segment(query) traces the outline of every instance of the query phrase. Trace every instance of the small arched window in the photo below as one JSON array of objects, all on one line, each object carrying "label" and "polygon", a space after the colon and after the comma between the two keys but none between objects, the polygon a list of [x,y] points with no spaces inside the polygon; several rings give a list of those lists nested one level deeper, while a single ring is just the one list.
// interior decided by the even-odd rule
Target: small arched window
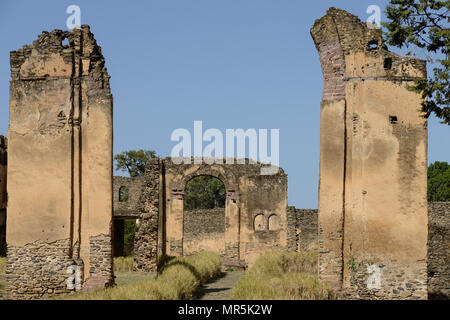
[{"label": "small arched window", "polygon": [[280,229],[280,219],[277,214],[273,214],[269,217],[268,224],[268,230],[271,231],[276,231]]},{"label": "small arched window", "polygon": [[129,191],[128,187],[122,186],[119,189],[119,202],[127,202],[129,197]]},{"label": "small arched window", "polygon": [[259,214],[255,216],[254,221],[254,230],[257,231],[265,231],[266,229],[266,220],[264,215],[263,214]]}]

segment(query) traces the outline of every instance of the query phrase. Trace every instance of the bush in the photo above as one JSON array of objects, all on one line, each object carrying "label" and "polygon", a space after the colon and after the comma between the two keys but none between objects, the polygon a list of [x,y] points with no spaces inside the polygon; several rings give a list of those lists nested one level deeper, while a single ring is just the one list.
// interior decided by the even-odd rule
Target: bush
[{"label": "bush", "polygon": [[326,285],[319,283],[317,275],[317,253],[309,252],[302,253],[292,252],[281,252],[271,251],[266,253],[258,259],[243,278],[233,287],[232,299],[251,300],[314,300],[332,299],[333,297]]},{"label": "bush", "polygon": [[[156,280],[145,280],[138,283],[125,285],[117,287],[73,294],[62,297],[55,297],[56,299],[95,300],[125,300],[129,299],[136,300],[182,300],[192,298],[199,285],[205,283],[221,273],[221,259],[218,254],[210,252],[203,252],[192,256],[175,258],[166,255],[159,257],[158,262],[159,271]],[[115,270],[131,268],[132,264],[132,258],[115,258],[121,262],[115,265]]]}]

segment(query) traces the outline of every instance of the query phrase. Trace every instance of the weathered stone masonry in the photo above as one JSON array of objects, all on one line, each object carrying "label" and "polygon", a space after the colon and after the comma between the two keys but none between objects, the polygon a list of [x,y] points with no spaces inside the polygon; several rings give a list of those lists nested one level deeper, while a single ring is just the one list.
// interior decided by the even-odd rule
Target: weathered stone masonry
[{"label": "weathered stone masonry", "polygon": [[[116,219],[121,218],[138,218],[140,211],[140,200],[144,179],[141,177],[130,177],[114,176],[113,181],[113,190],[114,212],[114,216]],[[119,196],[121,188],[126,188],[128,191],[128,199],[125,201],[120,201]]]},{"label": "weathered stone masonry", "polygon": [[450,299],[450,202],[431,202],[429,205],[428,243],[428,294],[430,299]]},{"label": "weathered stone masonry", "polygon": [[[428,299],[450,299],[450,243],[450,202],[430,202],[428,205],[428,239],[427,252],[428,274]],[[288,249],[294,251],[307,251],[318,247],[318,228],[317,224],[318,218],[317,210],[303,209],[297,209],[293,207],[288,207],[287,217],[288,223],[287,230],[288,240]],[[402,291],[398,287],[394,290]]]},{"label": "weathered stone masonry", "polygon": [[[67,292],[68,267],[73,266],[80,269],[83,288],[101,287],[113,283],[112,254],[112,100],[104,58],[88,26],[68,32],[57,30],[42,33],[34,43],[11,53],[10,112],[8,158],[8,207],[6,287],[7,299],[26,299],[39,298],[51,294]],[[69,44],[62,45],[66,38]]]},{"label": "weathered stone masonry", "polygon": [[7,138],[0,135],[0,257],[6,256],[6,224],[7,194],[6,186],[7,182]]},{"label": "weathered stone masonry", "polygon": [[136,225],[135,240],[133,253],[134,257],[133,270],[146,272],[155,271],[157,268],[157,260],[158,254],[163,252],[162,247],[162,240],[164,235],[164,231],[162,227],[163,222],[162,217],[159,213],[163,211],[164,205],[162,195],[160,191],[161,186],[161,176],[164,172],[159,159],[151,159],[145,170],[144,179],[142,190],[139,221]]},{"label": "weathered stone masonry", "polygon": [[427,124],[420,111],[422,101],[420,95],[407,89],[414,79],[426,78],[426,61],[396,55],[388,51],[383,42],[381,29],[370,29],[355,16],[338,9],[330,8],[325,16],[316,21],[311,31],[321,62],[324,79],[324,90],[321,111],[319,202],[319,277],[337,289],[341,289],[353,298],[374,299],[427,299],[427,264],[427,201],[426,197],[427,161]]},{"label": "weathered stone masonry", "polygon": [[211,251],[218,252],[221,256],[225,256],[225,208],[217,208],[213,209],[184,210],[183,215],[183,255],[189,255],[203,251]]},{"label": "weathered stone masonry", "polygon": [[[113,190],[114,212],[114,256],[122,256],[124,251],[124,219],[138,219],[140,214],[140,200],[144,179],[141,177],[129,177],[115,176],[113,179]],[[120,199],[120,193],[123,188],[127,190],[128,198],[126,199]]]},{"label": "weathered stone masonry", "polygon": [[300,209],[290,206],[287,210],[287,244],[288,250],[300,252],[309,251],[317,251],[318,247],[318,209]]},{"label": "weathered stone masonry", "polygon": [[[142,212],[136,230],[134,254],[135,270],[149,271],[155,269],[157,254],[165,253],[171,255],[180,256],[203,250],[214,250],[222,254],[225,266],[245,267],[252,264],[265,250],[286,248],[287,177],[280,168],[274,175],[261,175],[261,171],[266,165],[246,161],[239,163],[233,158],[233,164],[176,164],[168,159],[155,159],[147,166],[142,197]],[[210,236],[194,240],[190,234],[190,223],[196,223],[188,218],[194,213],[184,211],[184,190],[187,183],[193,178],[202,175],[212,176],[222,180],[227,192],[224,214],[225,223],[223,241],[219,237],[216,244],[212,244]],[[204,234],[210,234],[206,224],[198,232]],[[259,229],[257,221],[263,221],[264,228]]]}]

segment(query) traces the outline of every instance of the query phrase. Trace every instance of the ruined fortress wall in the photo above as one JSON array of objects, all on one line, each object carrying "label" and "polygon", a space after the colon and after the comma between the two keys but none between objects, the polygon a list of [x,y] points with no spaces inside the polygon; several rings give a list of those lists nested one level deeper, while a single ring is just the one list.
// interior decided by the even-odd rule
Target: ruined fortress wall
[{"label": "ruined fortress wall", "polygon": [[298,209],[294,207],[288,207],[287,214],[287,236],[288,250],[300,252],[311,251],[318,251],[318,210],[310,209]]},{"label": "ruined fortress wall", "polygon": [[[142,207],[135,239],[135,270],[148,271],[156,268],[156,252],[177,256],[181,256],[207,246],[222,254],[225,265],[242,267],[251,265],[265,250],[286,248],[287,175],[280,169],[273,175],[261,175],[261,169],[267,165],[253,164],[247,160],[245,164],[238,164],[234,158],[234,164],[174,164],[171,159],[152,160],[151,164],[147,166],[141,203]],[[212,245],[209,237],[194,242],[189,231],[194,229],[189,225],[195,225],[197,220],[193,220],[191,212],[184,213],[184,190],[188,180],[201,175],[213,176],[221,180],[224,184],[226,191],[226,197],[224,215],[224,246],[217,244]],[[205,231],[204,228],[196,231]]]},{"label": "ruined fortress wall", "polygon": [[161,182],[163,170],[159,158],[150,159],[150,160],[145,170],[142,187],[139,209],[140,214],[136,224],[135,238],[133,254],[134,263],[133,264],[133,271],[151,272],[157,270],[157,258],[159,253],[166,253],[160,250],[162,243],[163,231],[161,217],[162,219],[162,194],[161,190],[162,186]]},{"label": "ruined fortress wall", "polygon": [[6,188],[7,184],[7,138],[0,135],[0,257],[6,256],[6,222],[7,196],[7,192]]},{"label": "ruined fortress wall", "polygon": [[[113,176],[113,190],[114,212],[114,218],[131,217],[137,217],[139,213],[140,203],[140,198],[144,181],[143,177],[131,177]],[[119,201],[120,188],[127,188],[128,192],[128,197],[127,201]]]},{"label": "ruined fortress wall", "polygon": [[184,210],[183,215],[183,255],[189,255],[203,251],[213,251],[218,253],[223,257],[225,254],[225,208],[216,208],[214,209],[206,209]]},{"label": "ruined fortress wall", "polygon": [[286,231],[287,227],[287,175],[280,169],[277,174],[271,175],[250,174],[244,178],[240,177],[240,215],[238,229],[239,227],[239,259],[243,261],[246,267],[250,267],[265,251],[272,250],[284,250],[287,246],[287,235]]},{"label": "ruined fortress wall", "polygon": [[450,202],[430,202],[429,205],[428,243],[428,291],[429,299],[441,298],[450,299],[450,213]]},{"label": "ruined fortress wall", "polygon": [[[68,266],[80,268],[84,288],[104,286],[112,283],[112,242],[111,237],[112,205],[112,97],[110,93],[109,80],[101,51],[87,25],[72,32],[57,30],[42,33],[34,43],[11,53],[10,113],[8,159],[8,248],[6,278],[6,293],[8,298],[36,298],[67,291]],[[68,39],[68,45],[63,45],[64,39]]]},{"label": "ruined fortress wall", "polygon": [[[113,197],[114,219],[113,227],[114,257],[123,256],[124,252],[124,219],[135,219],[139,218],[140,210],[140,200],[144,179],[141,177],[131,177],[113,176]],[[127,194],[127,199],[120,199],[121,188],[124,188]]]},{"label": "ruined fortress wall", "polygon": [[421,96],[408,90],[407,86],[415,79],[426,77],[426,65],[424,61],[412,58],[401,57],[388,51],[383,42],[380,29],[370,29],[356,17],[342,10],[330,8],[325,16],[315,22],[311,30],[319,55],[324,77],[324,90],[321,111],[321,140],[319,206],[319,274],[321,279],[328,282],[335,288],[341,288],[352,297],[372,299],[426,299],[427,205],[426,193],[427,163],[427,125],[420,111],[421,105]]}]

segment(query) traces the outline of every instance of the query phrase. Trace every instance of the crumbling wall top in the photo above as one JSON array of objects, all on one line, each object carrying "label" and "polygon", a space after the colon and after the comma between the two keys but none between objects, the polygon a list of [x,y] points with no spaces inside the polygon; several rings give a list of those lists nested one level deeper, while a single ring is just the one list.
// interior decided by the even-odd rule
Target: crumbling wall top
[{"label": "crumbling wall top", "polygon": [[379,79],[383,78],[393,80],[409,81],[420,78],[426,78],[426,61],[411,57],[403,57],[389,51],[382,37],[382,29],[375,27],[369,27],[367,23],[363,23],[358,17],[343,10],[331,7],[324,16],[316,21],[311,29],[311,34],[319,54],[325,81],[324,94],[324,99],[331,98],[342,98],[344,94],[344,81],[351,79]]},{"label": "crumbling wall top", "polygon": [[0,136],[0,149],[7,149],[7,141],[8,141],[6,137],[1,135]]},{"label": "crumbling wall top", "polygon": [[[76,28],[71,31],[65,31],[57,29],[50,32],[43,31],[33,43],[32,45],[25,45],[21,48],[15,51],[10,51],[11,76],[13,80],[35,80],[40,78],[45,79],[50,77],[91,76],[94,81],[101,80],[102,88],[109,90],[109,78],[101,48],[97,43],[88,25],[82,25],[81,28]],[[67,38],[67,44],[63,43]]]},{"label": "crumbling wall top", "polygon": [[325,16],[315,21],[314,25],[311,29],[311,34],[317,46],[324,42],[326,42],[338,40],[344,53],[351,51],[365,51],[369,50],[368,43],[376,43],[378,47],[387,50],[382,37],[382,30],[377,28],[370,29],[356,16],[347,12],[347,11],[331,7],[328,10]]}]

